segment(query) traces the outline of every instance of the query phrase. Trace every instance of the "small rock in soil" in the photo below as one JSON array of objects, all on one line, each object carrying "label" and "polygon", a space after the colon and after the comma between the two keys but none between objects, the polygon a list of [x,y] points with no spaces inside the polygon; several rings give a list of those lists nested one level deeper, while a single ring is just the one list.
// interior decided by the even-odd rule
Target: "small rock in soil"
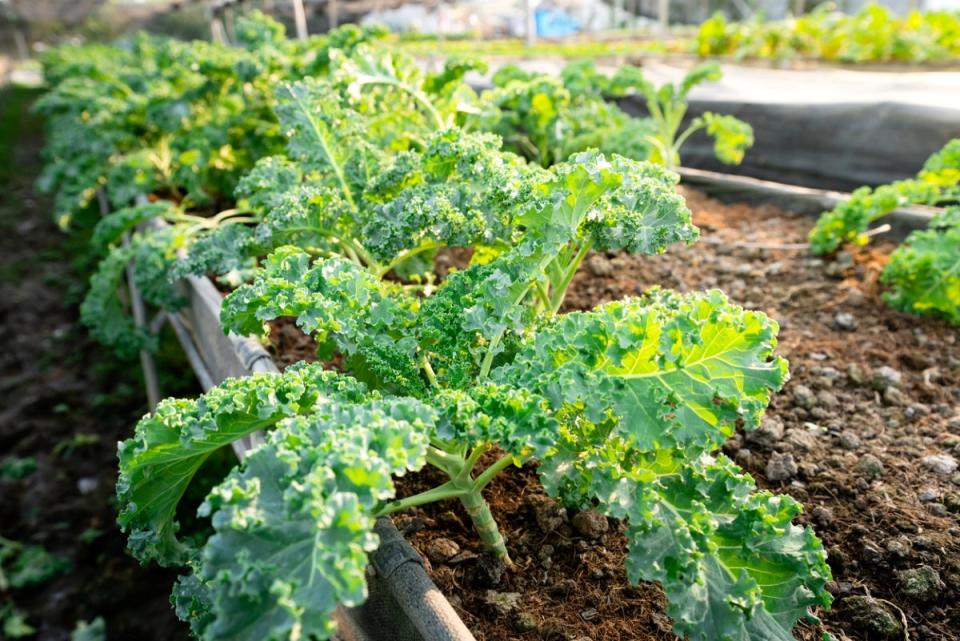
[{"label": "small rock in soil", "polygon": [[774,453],[769,460],[765,470],[766,477],[771,481],[781,481],[788,480],[797,475],[798,467],[792,455],[788,454]]},{"label": "small rock in soil", "polygon": [[482,587],[495,587],[500,584],[504,570],[504,564],[502,560],[489,554],[482,554],[477,559],[474,569],[473,576],[475,584]]},{"label": "small rock in soil", "polygon": [[817,402],[817,398],[809,388],[804,385],[796,385],[793,389],[793,398],[795,405],[809,410],[816,406]]},{"label": "small rock in soil", "polygon": [[608,531],[609,525],[606,517],[595,510],[591,509],[577,513],[573,518],[572,523],[575,529],[582,535],[593,540],[599,538]]},{"label": "small rock in soil", "polygon": [[843,430],[839,436],[839,443],[841,448],[848,450],[855,450],[860,448],[861,444],[860,438],[855,432],[848,430]]},{"label": "small rock in soil", "polygon": [[856,330],[859,325],[857,320],[852,314],[845,312],[840,312],[835,315],[833,323],[834,328],[838,330],[851,332]]},{"label": "small rock in soil", "polygon": [[943,503],[935,502],[931,502],[926,504],[928,511],[935,515],[940,516],[947,516],[949,512],[946,507]]},{"label": "small rock in soil", "polygon": [[939,454],[926,456],[921,459],[921,464],[928,469],[936,473],[946,475],[951,474],[958,469],[958,463],[956,459],[949,455]]},{"label": "small rock in soil", "polygon": [[883,391],[892,386],[897,386],[901,384],[902,380],[902,374],[897,370],[888,366],[882,366],[875,371],[872,382],[874,387],[879,391]]},{"label": "small rock in soil", "polygon": [[85,477],[78,479],[77,486],[79,493],[83,495],[87,495],[96,491],[99,485],[98,479],[94,477]]},{"label": "small rock in soil", "polygon": [[812,511],[812,518],[819,524],[825,526],[833,522],[834,518],[833,511],[828,506],[817,506]]},{"label": "small rock in soil", "polygon": [[845,301],[849,305],[855,307],[860,307],[866,302],[866,298],[863,292],[857,288],[849,288]]},{"label": "small rock in soil", "polygon": [[783,438],[784,432],[784,426],[782,421],[779,417],[768,415],[764,415],[758,428],[746,434],[746,441],[759,447],[767,450],[771,449]]},{"label": "small rock in soil", "polygon": [[937,488],[932,487],[928,487],[921,490],[918,494],[918,500],[922,502],[928,502],[933,501],[939,498],[940,494]]},{"label": "small rock in soil", "polygon": [[872,478],[883,476],[885,469],[883,463],[875,456],[871,454],[864,454],[858,461],[854,469],[859,473]]},{"label": "small rock in soil", "polygon": [[538,624],[536,617],[532,613],[526,612],[519,612],[513,620],[513,626],[516,631],[521,632],[528,632],[537,628]]},{"label": "small rock in soil", "polygon": [[734,457],[735,462],[741,467],[745,469],[749,469],[753,466],[754,458],[750,449],[746,448],[741,448],[736,453]]},{"label": "small rock in soil", "polygon": [[588,269],[594,276],[601,277],[605,277],[610,275],[614,272],[614,267],[608,258],[600,254],[595,254],[590,257],[587,263]]},{"label": "small rock in soil", "polygon": [[945,587],[938,572],[930,566],[923,565],[918,567],[897,572],[897,581],[900,589],[907,597],[920,602],[928,602],[936,600]]},{"label": "small rock in soil", "polygon": [[492,590],[487,590],[484,596],[484,601],[501,614],[508,614],[518,608],[521,597],[521,593],[509,592],[499,592]]},{"label": "small rock in soil", "polygon": [[951,493],[946,496],[943,502],[948,512],[956,514],[956,513],[960,513],[960,494]]},{"label": "small rock in soil", "polygon": [[425,547],[425,552],[430,561],[436,563],[442,563],[456,556],[460,551],[459,545],[450,539],[441,537],[429,541]]},{"label": "small rock in soil", "polygon": [[851,363],[847,371],[847,376],[851,383],[858,385],[863,385],[867,380],[866,372],[856,363]]},{"label": "small rock in soil", "polygon": [[833,409],[839,406],[840,402],[836,395],[832,392],[827,390],[822,390],[816,394],[819,404],[825,407]]},{"label": "small rock in soil", "polygon": [[883,603],[871,597],[858,595],[847,597],[843,602],[843,609],[847,612],[850,622],[856,629],[881,639],[893,639],[903,635],[903,627],[897,615],[890,611]]},{"label": "small rock in soil", "polygon": [[587,622],[596,619],[599,614],[596,608],[588,608],[580,612],[580,618]]},{"label": "small rock in soil", "polygon": [[561,506],[554,500],[548,497],[540,495],[527,495],[526,502],[531,509],[539,526],[544,533],[551,533],[567,521],[567,517],[566,509]]},{"label": "small rock in soil", "polygon": [[905,536],[901,536],[887,541],[885,547],[890,556],[898,560],[905,559],[910,553],[912,545],[909,539]]},{"label": "small rock in soil", "polygon": [[787,431],[784,441],[800,451],[809,451],[815,449],[818,444],[816,434],[812,431],[802,428],[795,428]]},{"label": "small rock in soil", "polygon": [[896,387],[887,387],[883,393],[883,399],[886,404],[896,406],[902,406],[909,405],[911,401],[909,396]]}]

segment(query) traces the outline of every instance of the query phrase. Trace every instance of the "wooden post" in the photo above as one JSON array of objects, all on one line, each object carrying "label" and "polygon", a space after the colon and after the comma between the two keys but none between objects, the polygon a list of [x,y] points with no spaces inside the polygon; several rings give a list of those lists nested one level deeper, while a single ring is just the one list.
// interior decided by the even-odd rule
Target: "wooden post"
[{"label": "wooden post", "polygon": [[805,13],[805,0],[793,0],[793,8],[792,10],[794,17],[799,17]]},{"label": "wooden post", "polygon": [[235,43],[236,41],[234,25],[235,27],[235,17],[236,5],[228,5],[223,8],[223,21],[225,34],[228,42]]},{"label": "wooden post", "polygon": [[293,5],[294,18],[298,40],[306,40],[308,36],[307,26],[303,0],[291,0]]},{"label": "wooden post", "polygon": [[534,12],[535,6],[534,0],[524,0],[525,26],[525,42],[527,47],[532,47],[535,43],[537,38],[535,16]]},{"label": "wooden post", "polygon": [[327,0],[328,30],[333,30],[338,27],[339,11],[338,0]]},{"label": "wooden post", "polygon": [[29,50],[27,44],[26,38],[20,26],[16,24],[12,26],[15,45],[17,50],[18,58],[22,60],[29,58]]},{"label": "wooden post", "polygon": [[665,35],[669,30],[669,0],[658,0],[658,20],[660,29]]}]

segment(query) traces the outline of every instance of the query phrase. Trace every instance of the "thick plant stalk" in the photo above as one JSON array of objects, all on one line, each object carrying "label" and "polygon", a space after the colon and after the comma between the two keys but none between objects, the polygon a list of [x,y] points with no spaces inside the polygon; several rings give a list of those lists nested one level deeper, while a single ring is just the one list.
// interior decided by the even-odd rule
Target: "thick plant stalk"
[{"label": "thick plant stalk", "polygon": [[504,539],[491,512],[488,504],[479,490],[462,495],[459,499],[466,509],[485,548],[505,563],[509,567],[513,565],[506,547]]}]

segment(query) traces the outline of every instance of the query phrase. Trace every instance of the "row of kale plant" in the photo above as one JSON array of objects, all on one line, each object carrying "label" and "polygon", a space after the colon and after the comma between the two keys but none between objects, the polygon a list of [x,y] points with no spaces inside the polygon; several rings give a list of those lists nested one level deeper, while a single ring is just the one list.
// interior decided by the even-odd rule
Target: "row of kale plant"
[{"label": "row of kale plant", "polygon": [[[510,566],[509,547],[482,494],[493,477],[534,460],[545,490],[565,504],[627,521],[627,577],[662,584],[676,632],[692,639],[791,639],[794,623],[829,603],[827,555],[811,530],[792,523],[801,508],[795,500],[763,491],[719,450],[736,428],[753,429],[787,375],[787,363],[775,354],[777,323],[733,304],[719,291],[679,294],[659,288],[585,312],[559,314],[574,274],[591,249],[656,255],[672,243],[693,243],[699,236],[670,171],[686,133],[678,134],[686,93],[696,83],[716,76],[715,67],[700,68],[676,87],[654,89],[629,67],[607,79],[583,64],[555,79],[507,70],[481,95],[463,81],[478,62],[451,61],[438,73],[425,73],[411,60],[377,45],[379,32],[348,27],[302,43],[286,40],[280,27],[259,14],[237,23],[238,48],[138,38],[122,48],[57,49],[45,62],[52,89],[38,104],[51,123],[45,184],[55,190],[63,224],[90,225],[93,194],[103,188],[117,211],[94,223],[93,246],[106,254],[82,312],[101,340],[128,353],[151,346],[154,339],[127,319],[114,292],[130,260],[146,300],[174,310],[180,303],[171,281],[187,273],[213,275],[229,288],[221,316],[225,330],[259,334],[273,318],[290,317],[317,340],[319,363],[291,365],[283,373],[228,380],[198,398],[164,400],[120,447],[119,521],[137,558],[184,569],[172,596],[177,612],[203,640],[331,638],[334,607],[364,601],[367,553],[377,547],[374,518],[435,501],[460,500],[486,550]],[[211,454],[256,431],[266,439],[210,490],[199,510],[211,529],[180,533],[177,512],[186,490]],[[730,118],[710,116],[693,123],[717,138],[718,154],[735,162],[752,140],[748,127]],[[430,465],[448,480],[418,495],[397,497],[393,479]],[[431,257],[450,247],[472,249],[470,265],[438,281]],[[647,96],[652,119],[633,120],[603,99],[630,90]],[[168,224],[143,231],[142,222],[159,218]],[[148,205],[127,206],[141,194],[151,197]]]}]

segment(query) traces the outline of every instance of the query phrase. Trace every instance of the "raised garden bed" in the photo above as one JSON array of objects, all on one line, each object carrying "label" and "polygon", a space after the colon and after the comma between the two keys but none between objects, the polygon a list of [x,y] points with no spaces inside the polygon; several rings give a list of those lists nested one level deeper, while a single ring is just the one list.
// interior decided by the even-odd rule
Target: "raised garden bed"
[{"label": "raised garden bed", "polygon": [[[807,508],[801,521],[812,523],[828,548],[835,581],[830,587],[838,600],[821,627],[805,626],[796,631],[801,639],[819,639],[823,630],[842,638],[956,639],[960,617],[960,476],[954,466],[960,451],[960,341],[954,328],[943,322],[895,312],[880,300],[877,278],[890,248],[882,240],[871,248],[841,253],[834,261],[813,258],[801,248],[813,219],[772,205],[725,204],[687,187],[683,193],[704,236],[696,248],[675,248],[658,257],[594,254],[575,278],[565,310],[586,309],[660,284],[683,292],[718,287],[744,306],[765,311],[781,324],[779,352],[791,361],[792,382],[774,399],[760,432],[732,439],[724,450],[767,488],[791,494]],[[477,639],[672,639],[660,589],[651,584],[630,587],[623,572],[623,526],[591,513],[570,514],[544,495],[531,466],[504,474],[486,492],[495,517],[502,524],[517,570],[506,571],[481,552],[468,520],[454,501],[418,508],[395,517],[397,525],[423,557],[427,572]],[[213,325],[218,294],[208,282],[195,281],[192,325],[206,351],[237,354],[263,371],[314,358],[314,343],[289,322],[274,322],[269,348],[273,363],[244,340],[219,336]],[[395,607],[376,600],[384,591],[372,580],[372,600],[353,618],[374,633],[385,629],[377,613]],[[438,480],[428,470],[399,480],[400,497],[434,486]],[[438,257],[438,271],[464,261],[465,255],[450,253]],[[447,637],[428,635],[420,638],[470,638],[455,620]],[[390,638],[418,638],[401,634],[402,622],[389,627]],[[804,210],[802,194],[791,202]]]}]

